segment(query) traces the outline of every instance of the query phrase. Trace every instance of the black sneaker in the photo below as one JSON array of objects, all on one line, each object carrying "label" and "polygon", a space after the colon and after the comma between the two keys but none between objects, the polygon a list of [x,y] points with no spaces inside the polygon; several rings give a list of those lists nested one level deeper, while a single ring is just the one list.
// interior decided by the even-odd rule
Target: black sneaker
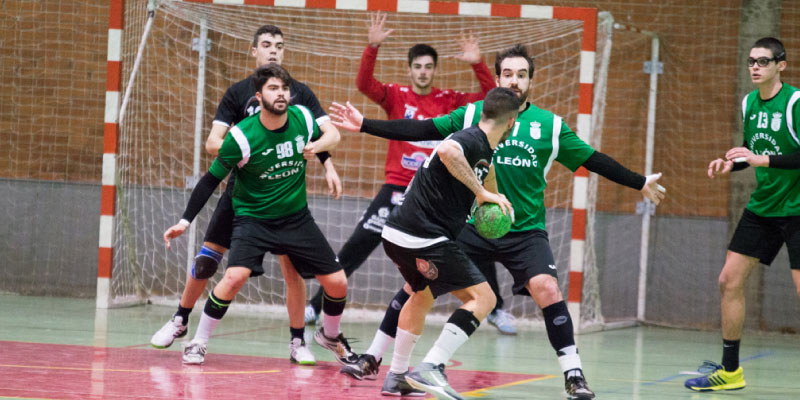
[{"label": "black sneaker", "polygon": [[390,371],[388,372],[381,390],[381,394],[385,396],[422,397],[426,396],[426,392],[414,388],[407,382],[405,378],[408,372],[400,374],[396,374]]},{"label": "black sneaker", "polygon": [[567,394],[568,399],[583,400],[595,399],[595,394],[590,390],[587,383],[585,379],[582,375],[577,375],[566,378],[565,385],[565,390]]},{"label": "black sneaker", "polygon": [[343,365],[355,365],[358,361],[358,354],[353,353],[347,341],[341,332],[336,338],[330,338],[324,334],[324,328],[320,326],[320,329],[315,332],[314,337],[315,341],[321,346],[331,351],[338,362]]},{"label": "black sneaker", "polygon": [[366,379],[371,380],[376,380],[379,372],[379,367],[381,363],[382,359],[376,361],[375,357],[369,354],[361,354],[355,364],[346,364],[341,368],[340,372],[349,375],[358,380]]}]

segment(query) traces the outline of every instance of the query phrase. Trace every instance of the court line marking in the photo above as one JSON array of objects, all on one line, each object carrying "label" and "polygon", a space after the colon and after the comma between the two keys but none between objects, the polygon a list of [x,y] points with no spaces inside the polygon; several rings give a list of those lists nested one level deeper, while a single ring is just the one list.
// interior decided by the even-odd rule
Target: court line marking
[{"label": "court line marking", "polygon": [[555,378],[558,376],[554,375],[543,375],[538,377],[511,382],[505,384],[483,388],[461,393],[460,394],[473,397],[483,397],[489,395],[483,392],[523,384],[531,382],[538,381]]},{"label": "court line marking", "polygon": [[[151,373],[151,370],[119,369],[94,368],[88,367],[73,367],[51,366],[37,366],[27,365],[5,364],[0,364],[0,367],[30,369],[60,370],[71,371],[93,371],[116,372],[143,373]],[[260,374],[277,373],[282,370],[277,369],[272,370],[235,371],[203,371],[181,370],[161,370],[157,372],[163,372],[177,374],[217,375],[225,375]]]}]

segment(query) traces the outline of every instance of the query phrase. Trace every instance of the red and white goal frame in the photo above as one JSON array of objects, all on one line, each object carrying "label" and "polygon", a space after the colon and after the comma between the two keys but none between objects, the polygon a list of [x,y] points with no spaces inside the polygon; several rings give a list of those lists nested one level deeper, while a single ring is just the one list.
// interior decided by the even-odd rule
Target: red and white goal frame
[{"label": "red and white goal frame", "polygon": [[[181,0],[186,2],[234,5],[245,5],[346,10],[351,11],[374,11],[471,16],[494,16],[518,18],[553,19],[579,21],[583,23],[580,58],[577,133],[585,142],[590,143],[592,131],[592,113],[596,42],[598,14],[595,8],[583,8],[467,2],[445,2],[418,0]],[[125,26],[124,16],[125,0],[110,0],[109,18],[106,96],[104,127],[101,209],[97,281],[97,308],[108,308],[110,303],[110,284],[114,254],[113,249],[113,239],[117,190],[116,186],[119,121],[122,81],[121,44]],[[582,167],[574,173],[572,200],[572,226],[569,263],[568,306],[571,314],[576,321],[576,328],[580,326],[586,231],[588,171]]]}]

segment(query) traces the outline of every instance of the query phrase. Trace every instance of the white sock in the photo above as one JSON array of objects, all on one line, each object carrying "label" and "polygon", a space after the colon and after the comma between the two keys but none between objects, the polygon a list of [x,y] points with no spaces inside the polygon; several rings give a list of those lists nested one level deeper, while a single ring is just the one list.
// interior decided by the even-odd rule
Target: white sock
[{"label": "white sock", "polygon": [[377,360],[381,359],[388,348],[388,347],[396,340],[379,329],[376,333],[372,342],[368,350],[366,350],[366,354],[373,355]]},{"label": "white sock", "polygon": [[201,317],[193,341],[201,341],[207,343],[213,331],[221,320],[215,319],[209,316],[204,312]]},{"label": "white sock", "polygon": [[435,365],[446,364],[457,349],[470,338],[461,328],[456,325],[448,322],[444,327],[442,332],[439,337],[423,360],[424,363],[431,363]]},{"label": "white sock", "polygon": [[563,372],[565,372],[578,369],[578,370],[582,369],[581,360],[575,345],[571,345],[566,347],[559,350],[558,353],[563,355],[558,356],[558,360]]},{"label": "white sock", "polygon": [[342,315],[334,316],[329,315],[323,312],[323,324],[325,336],[332,338],[336,338],[340,333],[340,322]]},{"label": "white sock", "polygon": [[391,361],[390,370],[392,373],[399,374],[409,371],[410,359],[414,347],[420,336],[398,328],[396,334],[396,338],[393,356]]}]

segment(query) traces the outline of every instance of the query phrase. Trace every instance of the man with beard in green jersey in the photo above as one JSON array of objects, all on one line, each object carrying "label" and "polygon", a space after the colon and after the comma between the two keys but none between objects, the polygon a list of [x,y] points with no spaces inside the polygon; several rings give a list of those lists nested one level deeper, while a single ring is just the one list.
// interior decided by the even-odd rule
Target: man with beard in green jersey
[{"label": "man with beard in green jersey", "polygon": [[[530,295],[542,310],[549,340],[556,353],[565,378],[565,389],[570,399],[594,399],[594,393],[588,388],[574,339],[574,331],[570,315],[557,282],[557,271],[545,228],[544,190],[546,186],[546,176],[554,160],[574,171],[581,166],[617,183],[636,189],[657,205],[664,196],[663,189],[657,182],[661,174],[642,176],[627,169],[605,154],[596,151],[578,137],[563,121],[560,117],[529,102],[523,102],[509,138],[497,146],[493,159],[495,165],[499,192],[505,195],[514,206],[514,221],[510,233],[499,239],[486,239],[479,236],[471,222],[462,230],[457,242],[474,263],[485,273],[493,273],[495,261],[503,264],[514,277],[514,294]],[[383,121],[364,119],[354,107],[333,104],[331,117],[334,125],[352,131],[362,131],[373,135],[396,140],[426,140],[444,136],[477,123],[483,106],[483,102],[476,102],[455,110],[447,115],[424,121],[402,120]],[[523,46],[517,45],[499,53],[495,63],[497,86],[511,89],[522,99],[527,99],[534,70],[533,61]],[[362,357],[382,357],[370,348]],[[384,320],[382,327],[392,322]]]},{"label": "man with beard in green jersey", "polygon": [[739,390],[746,386],[739,360],[739,348],[745,315],[745,282],[759,262],[767,265],[771,263],[784,243],[787,245],[792,278],[800,295],[800,137],[800,90],[781,81],[781,72],[787,67],[785,47],[778,39],[767,37],[754,42],[747,59],[751,80],[758,87],[743,98],[742,105],[744,144],[726,151],[725,157],[711,161],[707,170],[710,178],[754,166],[757,185],[744,211],[729,245],[724,266],[718,278],[721,296],[721,308],[723,352],[721,365],[711,362],[712,371],[708,375],[687,380],[684,386],[695,391]]}]

